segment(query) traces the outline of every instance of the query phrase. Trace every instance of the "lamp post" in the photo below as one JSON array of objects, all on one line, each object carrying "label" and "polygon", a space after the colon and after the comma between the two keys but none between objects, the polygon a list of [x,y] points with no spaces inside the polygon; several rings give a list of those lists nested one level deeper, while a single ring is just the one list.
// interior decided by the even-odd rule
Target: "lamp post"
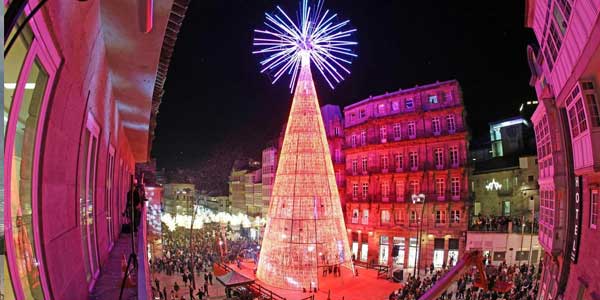
[{"label": "lamp post", "polygon": [[417,244],[417,252],[415,256],[415,268],[413,272],[413,277],[416,277],[416,275],[420,269],[420,264],[421,246],[423,219],[425,207],[425,195],[421,193],[422,194],[412,194],[411,198],[413,204],[419,203],[423,204],[421,212],[421,217],[417,220],[419,227],[418,225]]}]

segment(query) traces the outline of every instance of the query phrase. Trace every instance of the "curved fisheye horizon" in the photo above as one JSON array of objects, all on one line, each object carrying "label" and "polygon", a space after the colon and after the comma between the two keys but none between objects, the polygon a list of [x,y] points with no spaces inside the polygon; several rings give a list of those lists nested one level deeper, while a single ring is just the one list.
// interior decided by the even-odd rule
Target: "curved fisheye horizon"
[{"label": "curved fisheye horizon", "polygon": [[600,299],[600,278],[595,271],[600,263],[593,251],[600,241],[598,230],[600,180],[600,2],[596,0],[525,0],[498,2],[444,1],[356,1],[290,0],[264,1],[117,0],[85,1],[4,0],[4,60],[0,67],[4,80],[3,156],[0,299],[20,300],[89,299],[219,300],[223,299],[328,300],[497,300]]}]

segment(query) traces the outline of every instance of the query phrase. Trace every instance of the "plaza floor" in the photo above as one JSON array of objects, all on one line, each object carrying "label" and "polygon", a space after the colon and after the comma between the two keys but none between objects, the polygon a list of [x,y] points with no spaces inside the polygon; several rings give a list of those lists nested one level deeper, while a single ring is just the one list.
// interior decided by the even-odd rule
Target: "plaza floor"
[{"label": "plaza floor", "polygon": [[[325,277],[319,277],[319,281],[320,289],[315,293],[307,293],[276,288],[268,285],[258,280],[256,281],[266,288],[271,290],[288,300],[300,300],[314,295],[316,300],[325,300],[329,299],[334,300],[383,300],[389,298],[390,293],[400,288],[402,284],[393,282],[387,279],[377,278],[377,271],[372,269],[366,269],[358,266],[358,276],[352,276],[352,272],[346,268],[342,268],[342,277],[336,277],[329,275]],[[231,268],[249,278],[255,278],[254,271],[255,265],[251,262],[244,262],[241,269],[234,264],[229,265]]]}]

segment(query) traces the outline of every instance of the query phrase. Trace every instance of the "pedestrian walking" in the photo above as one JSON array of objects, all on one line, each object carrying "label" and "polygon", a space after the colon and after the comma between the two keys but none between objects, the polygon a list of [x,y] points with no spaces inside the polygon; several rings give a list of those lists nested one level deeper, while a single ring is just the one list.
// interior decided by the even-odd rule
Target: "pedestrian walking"
[{"label": "pedestrian walking", "polygon": [[213,285],[213,276],[212,272],[209,272],[208,275],[208,277],[210,285]]},{"label": "pedestrian walking", "polygon": [[179,288],[180,288],[178,284],[177,283],[176,281],[174,284],[174,290],[176,294],[177,296],[178,294]]},{"label": "pedestrian walking", "polygon": [[206,282],[204,282],[204,292],[207,297],[209,297],[208,283]]},{"label": "pedestrian walking", "polygon": [[204,295],[204,291],[203,293],[202,289],[199,288],[197,293],[196,294],[196,295],[198,299],[199,300],[203,300]]},{"label": "pedestrian walking", "polygon": [[191,284],[190,283],[189,290],[189,294],[190,300],[194,300],[193,294],[194,290]]}]

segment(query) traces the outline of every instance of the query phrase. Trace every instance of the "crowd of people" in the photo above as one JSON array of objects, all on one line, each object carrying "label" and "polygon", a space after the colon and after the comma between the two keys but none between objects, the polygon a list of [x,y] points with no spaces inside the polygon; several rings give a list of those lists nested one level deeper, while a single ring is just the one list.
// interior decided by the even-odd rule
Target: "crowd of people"
[{"label": "crowd of people", "polygon": [[479,214],[479,215],[473,217],[470,226],[470,230],[485,231],[492,231],[507,232],[509,227],[509,223],[512,223],[512,232],[520,232],[523,226],[525,232],[530,232],[533,224],[533,230],[536,231],[538,227],[537,220],[532,224],[531,220],[525,220],[521,217],[500,216],[484,215]]},{"label": "crowd of people", "polygon": [[[529,266],[526,264],[508,266],[505,262],[498,266],[486,266],[487,285],[488,285],[486,290],[474,285],[475,278],[478,276],[476,268],[470,270],[461,276],[458,281],[440,295],[437,299],[440,300],[534,300],[539,288],[539,279],[541,271],[541,265],[536,268],[534,265]],[[432,270],[422,277],[409,276],[403,287],[390,294],[389,300],[416,300],[436,284],[436,283],[449,269]],[[507,286],[507,290],[503,289]]]},{"label": "crowd of people", "polygon": [[[240,268],[242,258],[258,259],[257,253],[259,248],[258,243],[243,237],[234,240],[228,239],[223,241],[219,225],[206,224],[202,229],[194,229],[192,243],[190,243],[190,229],[178,228],[172,232],[165,232],[162,237],[162,255],[156,257],[150,262],[152,272],[154,276],[152,289],[154,294],[161,300],[202,300],[210,297],[209,288],[216,279],[213,270],[213,265],[218,262],[233,263],[237,261]],[[158,273],[174,279],[172,286],[167,282],[163,282],[157,277]]]}]

